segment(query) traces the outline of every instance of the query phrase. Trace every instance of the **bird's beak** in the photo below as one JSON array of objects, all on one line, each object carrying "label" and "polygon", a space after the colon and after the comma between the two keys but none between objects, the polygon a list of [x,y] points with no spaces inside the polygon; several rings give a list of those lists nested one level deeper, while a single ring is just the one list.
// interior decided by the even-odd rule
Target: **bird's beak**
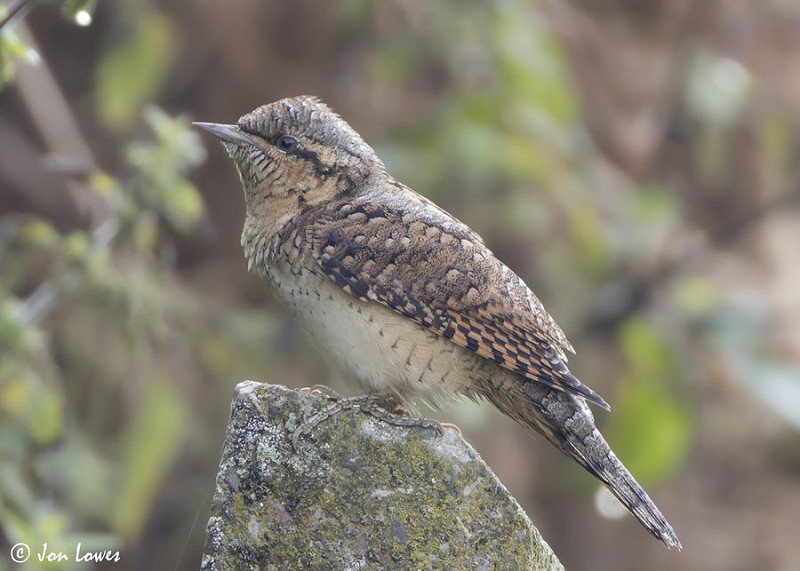
[{"label": "bird's beak", "polygon": [[253,145],[253,140],[236,125],[228,124],[222,124],[202,122],[194,122],[193,125],[209,132],[225,142],[237,145]]}]

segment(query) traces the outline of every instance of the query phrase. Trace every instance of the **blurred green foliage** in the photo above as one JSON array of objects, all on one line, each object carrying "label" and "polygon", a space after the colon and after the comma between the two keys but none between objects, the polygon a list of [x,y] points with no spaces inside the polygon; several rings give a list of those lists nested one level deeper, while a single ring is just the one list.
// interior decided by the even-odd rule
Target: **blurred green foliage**
[{"label": "blurred green foliage", "polygon": [[122,465],[121,484],[117,498],[114,528],[128,539],[136,538],[146,521],[151,509],[150,503],[142,499],[155,498],[181,443],[186,422],[185,403],[167,377],[150,383],[142,397],[142,402],[124,436],[125,459]]},{"label": "blurred green foliage", "polygon": [[675,380],[679,375],[675,352],[666,338],[651,324],[638,317],[627,320],[620,331],[620,345],[625,363],[623,371],[616,387],[613,412],[606,427],[607,437],[618,456],[645,486],[671,476],[685,461],[691,441],[691,415],[684,399],[680,398]]},{"label": "blurred green foliage", "polygon": [[[189,231],[202,215],[202,205],[193,186],[185,178],[188,166],[202,160],[203,151],[185,119],[173,119],[152,108],[146,118],[156,138],[150,143],[130,143],[128,153],[135,171],[122,188],[101,172],[91,177],[103,196],[115,203],[118,233],[107,243],[98,243],[91,233],[77,231],[62,235],[46,221],[8,220],[0,234],[0,256],[4,263],[0,292],[0,524],[9,541],[40,545],[47,541],[53,550],[73,551],[78,541],[107,549],[120,543],[112,537],[83,532],[98,526],[131,540],[139,535],[165,477],[180,449],[186,412],[163,364],[154,358],[176,326],[169,320],[192,320],[192,303],[172,297],[154,236],[142,241],[143,228],[152,235],[153,214],[160,213],[177,228]],[[40,322],[28,308],[36,294],[23,301],[16,294],[30,288],[32,274],[46,277],[44,288],[52,288],[56,299],[50,313]],[[108,447],[111,434],[120,445]]]},{"label": "blurred green foliage", "polygon": [[204,207],[199,190],[185,178],[189,169],[202,163],[206,158],[205,150],[195,133],[189,131],[190,122],[184,117],[173,119],[156,107],[150,106],[144,109],[144,119],[155,135],[155,141],[151,143],[135,143],[130,145],[127,154],[127,160],[141,175],[137,189],[148,206],[163,215],[169,224],[177,230],[184,232],[191,230],[201,219],[204,214]]},{"label": "blurred green foliage", "polygon": [[[98,170],[88,173],[82,190],[91,200],[103,202],[110,215],[93,230],[59,230],[50,220],[10,216],[0,220],[0,529],[8,544],[48,545],[50,551],[72,553],[79,542],[85,551],[123,549],[139,542],[178,459],[197,454],[196,446],[187,447],[187,432],[193,424],[194,442],[221,441],[222,434],[200,436],[205,427],[191,420],[191,399],[176,384],[176,369],[190,365],[197,381],[227,379],[231,368],[243,379],[270,358],[262,348],[273,343],[273,321],[260,312],[227,311],[224,317],[200,309],[197,299],[180,288],[164,253],[170,234],[190,234],[205,220],[205,206],[198,190],[187,178],[191,170],[205,160],[205,149],[186,117],[172,117],[153,105],[145,105],[165,81],[171,32],[167,18],[140,5],[139,17],[130,20],[130,31],[102,56],[96,71],[97,113],[108,129],[119,133],[143,124],[151,137],[130,140],[118,154],[130,170],[120,177]],[[13,79],[13,57],[36,58],[8,27],[0,35],[0,68],[6,81]],[[164,534],[165,552],[176,558],[187,541],[187,527],[182,525]],[[63,16],[79,23],[81,10],[92,14],[95,2],[64,2]],[[211,494],[206,479],[185,506],[187,522],[198,515],[197,496]],[[82,568],[86,565],[70,564],[59,568]],[[224,406],[211,416],[225,414]]]},{"label": "blurred green foliage", "polygon": [[[0,383],[0,528],[10,544],[22,541],[37,547],[47,542],[51,551],[72,552],[80,541],[85,550],[119,548],[123,541],[135,541],[147,520],[167,474],[180,451],[187,413],[163,363],[154,357],[177,330],[184,330],[193,318],[192,303],[170,293],[168,269],[160,259],[159,218],[178,232],[189,232],[204,218],[204,207],[198,191],[186,178],[190,169],[205,159],[203,147],[185,118],[173,118],[151,105],[142,115],[154,139],[131,142],[124,153],[133,172],[123,181],[100,171],[90,173],[85,190],[108,204],[112,215],[97,232],[76,231],[61,233],[47,220],[6,218],[0,229]],[[153,14],[98,66],[98,113],[113,130],[130,126],[162,81],[168,64],[161,51],[169,34],[165,17]],[[13,77],[12,59],[22,57],[35,62],[35,55],[7,27],[0,36],[0,74],[5,82]],[[94,1],[71,1],[63,4],[64,16],[79,22],[94,10]]]},{"label": "blurred green foliage", "polygon": [[[39,56],[37,52],[20,40],[11,28],[7,27],[0,30],[0,90],[13,79],[16,59],[36,64],[39,60]],[[0,15],[3,15],[2,10],[6,7],[0,7]]]},{"label": "blurred green foliage", "polygon": [[170,44],[173,33],[168,19],[158,12],[150,11],[142,17],[131,20],[131,28],[127,38],[105,53],[96,70],[95,97],[98,113],[108,128],[119,132],[129,129],[138,116],[143,106],[152,99],[164,81],[169,69],[171,49]]}]

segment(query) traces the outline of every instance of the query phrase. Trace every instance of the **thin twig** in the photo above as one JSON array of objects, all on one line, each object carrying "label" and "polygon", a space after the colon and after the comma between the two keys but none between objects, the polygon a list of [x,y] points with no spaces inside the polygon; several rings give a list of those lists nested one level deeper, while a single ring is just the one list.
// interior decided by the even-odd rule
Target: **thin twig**
[{"label": "thin twig", "polygon": [[[79,274],[74,271],[70,271],[60,279],[58,284],[53,280],[44,281],[24,302],[18,317],[21,322],[30,325],[37,325],[42,319],[46,317],[55,306],[57,301],[57,294],[74,290],[80,283]],[[113,217],[108,219],[93,232],[91,242],[94,247],[101,248],[107,247],[116,236],[119,230],[119,220]]]},{"label": "thin twig", "polygon": [[0,19],[0,30],[10,22],[14,18],[19,14],[31,6],[35,0],[17,0],[8,10],[6,14]]}]

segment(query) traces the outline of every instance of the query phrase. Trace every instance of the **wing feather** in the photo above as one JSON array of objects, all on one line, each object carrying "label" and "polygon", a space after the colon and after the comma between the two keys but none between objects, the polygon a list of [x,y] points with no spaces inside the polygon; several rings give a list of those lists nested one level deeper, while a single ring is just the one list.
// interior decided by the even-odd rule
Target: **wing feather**
[{"label": "wing feather", "polygon": [[474,232],[442,211],[423,209],[413,214],[384,205],[375,206],[365,202],[345,204],[327,216],[321,216],[311,225],[312,255],[324,274],[349,294],[361,300],[380,303],[431,329],[454,343],[529,379],[582,397],[607,409],[608,405],[599,395],[579,381],[567,368],[565,350],[572,350],[565,336],[527,286],[486,248]]}]

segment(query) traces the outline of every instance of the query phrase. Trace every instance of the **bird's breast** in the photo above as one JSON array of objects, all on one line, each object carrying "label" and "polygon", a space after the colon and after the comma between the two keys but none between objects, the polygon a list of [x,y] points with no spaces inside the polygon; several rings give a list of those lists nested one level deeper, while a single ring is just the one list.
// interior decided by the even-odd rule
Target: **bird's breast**
[{"label": "bird's breast", "polygon": [[285,304],[328,361],[344,375],[346,381],[356,384],[361,391],[395,396],[405,401],[421,399],[432,405],[454,398],[458,393],[473,394],[475,385],[486,375],[485,368],[492,364],[400,314],[378,303],[362,301],[351,296],[321,273],[299,263],[299,267],[267,267],[267,276],[277,297]]}]

